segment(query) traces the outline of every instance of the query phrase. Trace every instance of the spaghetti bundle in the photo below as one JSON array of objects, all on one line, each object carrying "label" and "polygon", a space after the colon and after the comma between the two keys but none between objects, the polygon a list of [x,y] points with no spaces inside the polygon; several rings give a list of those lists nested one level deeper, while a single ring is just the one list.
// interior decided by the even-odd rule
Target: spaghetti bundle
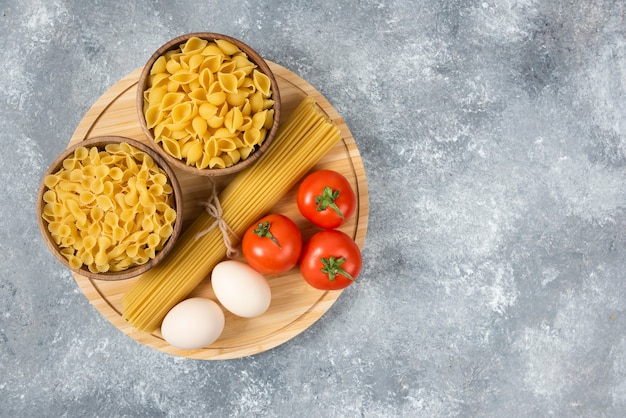
[{"label": "spaghetti bundle", "polygon": [[[219,199],[223,213],[222,218],[236,235],[242,235],[251,224],[270,210],[341,138],[339,129],[321,111],[311,97],[305,97],[290,117],[281,127],[272,145],[261,159],[249,168],[239,173],[220,194]],[[185,231],[170,254],[162,263],[145,273],[123,297],[124,308],[123,317],[138,330],[149,332],[156,330],[169,310],[187,296],[211,271],[225,256],[227,250],[220,228],[210,228],[217,219],[203,212]]]}]

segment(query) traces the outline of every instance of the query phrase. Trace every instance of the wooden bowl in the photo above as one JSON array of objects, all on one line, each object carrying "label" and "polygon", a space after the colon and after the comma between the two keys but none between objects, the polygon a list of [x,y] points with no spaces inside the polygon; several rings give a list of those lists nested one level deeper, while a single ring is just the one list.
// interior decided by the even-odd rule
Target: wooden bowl
[{"label": "wooden bowl", "polygon": [[[194,175],[211,176],[220,176],[229,175],[240,171],[249,166],[259,159],[268,148],[276,134],[280,123],[281,107],[280,95],[277,81],[270,67],[256,51],[241,41],[226,35],[207,32],[196,32],[187,34],[174,38],[157,49],[147,62],[142,71],[138,83],[136,98],[136,104],[140,126],[147,138],[154,143],[155,147],[173,167]],[[248,59],[256,65],[257,69],[269,77],[271,83],[274,117],[272,126],[267,131],[264,141],[260,146],[256,146],[253,152],[245,159],[229,167],[221,168],[207,168],[201,169],[188,164],[184,161],[173,156],[164,150],[161,144],[156,142],[153,130],[148,128],[144,111],[144,92],[148,87],[150,72],[156,60],[168,51],[179,48],[184,43],[192,37],[213,41],[218,40],[225,40],[234,44],[247,55]]]},{"label": "wooden bowl", "polygon": [[[128,138],[116,136],[103,136],[85,140],[70,147],[60,154],[50,166],[44,175],[38,192],[37,211],[39,227],[45,242],[48,247],[58,260],[71,270],[81,275],[94,279],[111,281],[128,279],[139,275],[158,264],[170,252],[182,230],[183,222],[183,201],[181,188],[173,169],[169,166],[166,160],[152,148],[138,141]],[[169,184],[172,186],[176,215],[172,233],[163,246],[156,254],[154,258],[150,259],[144,264],[132,266],[123,271],[115,272],[93,273],[84,264],[78,269],[72,267],[66,257],[61,254],[59,246],[55,242],[48,228],[48,222],[42,217],[45,205],[44,198],[44,193],[49,190],[45,183],[45,179],[48,175],[56,173],[63,165],[63,161],[72,155],[77,148],[82,147],[103,149],[108,144],[125,142],[149,155],[154,161],[167,175]]]}]

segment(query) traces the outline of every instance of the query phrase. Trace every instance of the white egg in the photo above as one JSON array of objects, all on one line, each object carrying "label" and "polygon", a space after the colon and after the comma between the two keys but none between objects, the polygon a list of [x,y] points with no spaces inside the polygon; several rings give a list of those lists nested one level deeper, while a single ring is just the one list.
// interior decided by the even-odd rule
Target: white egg
[{"label": "white egg", "polygon": [[225,320],[224,313],[218,304],[212,300],[204,298],[197,297],[184,300],[176,305],[168,312],[163,321],[161,327],[161,333],[164,339],[172,346],[182,349],[197,349],[205,347],[214,342],[221,334],[224,328]]},{"label": "white egg", "polygon": [[250,318],[258,316],[267,311],[271,301],[271,290],[267,281],[264,276],[245,263],[233,260],[227,260],[217,264],[212,273],[211,281],[214,292],[218,300],[223,306],[227,310],[236,315],[242,317]]}]

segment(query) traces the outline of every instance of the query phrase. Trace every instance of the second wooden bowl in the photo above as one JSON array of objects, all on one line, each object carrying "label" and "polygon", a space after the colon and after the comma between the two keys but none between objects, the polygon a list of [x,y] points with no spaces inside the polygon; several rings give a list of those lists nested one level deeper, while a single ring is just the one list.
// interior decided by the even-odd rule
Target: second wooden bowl
[{"label": "second wooden bowl", "polygon": [[[38,193],[37,208],[38,224],[44,240],[50,250],[60,262],[71,270],[86,277],[99,280],[122,280],[137,276],[158,264],[170,252],[182,230],[183,222],[183,202],[181,188],[174,171],[168,164],[166,160],[150,147],[138,141],[128,138],[116,136],[107,136],[91,138],[73,145],[60,154],[50,166],[44,175]],[[50,175],[58,172],[64,165],[64,161],[73,156],[75,151],[82,146],[88,149],[95,147],[100,151],[110,144],[118,144],[124,142],[150,156],[159,168],[164,171],[167,178],[167,183],[173,188],[173,198],[176,217],[171,235],[167,239],[161,249],[157,251],[155,257],[142,264],[131,266],[125,270],[114,272],[92,272],[84,264],[79,267],[73,266],[61,252],[61,248],[55,241],[49,228],[49,222],[44,219],[43,215],[46,204],[44,194],[51,189],[46,184],[46,178]],[[77,192],[76,197],[79,201],[82,194],[87,192]],[[99,236],[92,235],[96,240]]]}]

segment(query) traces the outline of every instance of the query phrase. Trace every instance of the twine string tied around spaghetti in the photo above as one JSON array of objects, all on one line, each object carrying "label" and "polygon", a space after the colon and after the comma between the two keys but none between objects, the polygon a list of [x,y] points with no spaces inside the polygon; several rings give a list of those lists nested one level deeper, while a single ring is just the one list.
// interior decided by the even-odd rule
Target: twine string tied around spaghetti
[{"label": "twine string tied around spaghetti", "polygon": [[210,232],[217,227],[220,231],[222,235],[224,244],[226,248],[226,254],[228,258],[233,258],[237,256],[239,252],[235,243],[239,241],[239,238],[233,229],[228,224],[223,217],[223,211],[219,199],[214,180],[209,177],[212,187],[212,191],[207,201],[200,203],[208,214],[214,218],[215,220],[209,227],[199,232],[195,236],[196,240]]}]

